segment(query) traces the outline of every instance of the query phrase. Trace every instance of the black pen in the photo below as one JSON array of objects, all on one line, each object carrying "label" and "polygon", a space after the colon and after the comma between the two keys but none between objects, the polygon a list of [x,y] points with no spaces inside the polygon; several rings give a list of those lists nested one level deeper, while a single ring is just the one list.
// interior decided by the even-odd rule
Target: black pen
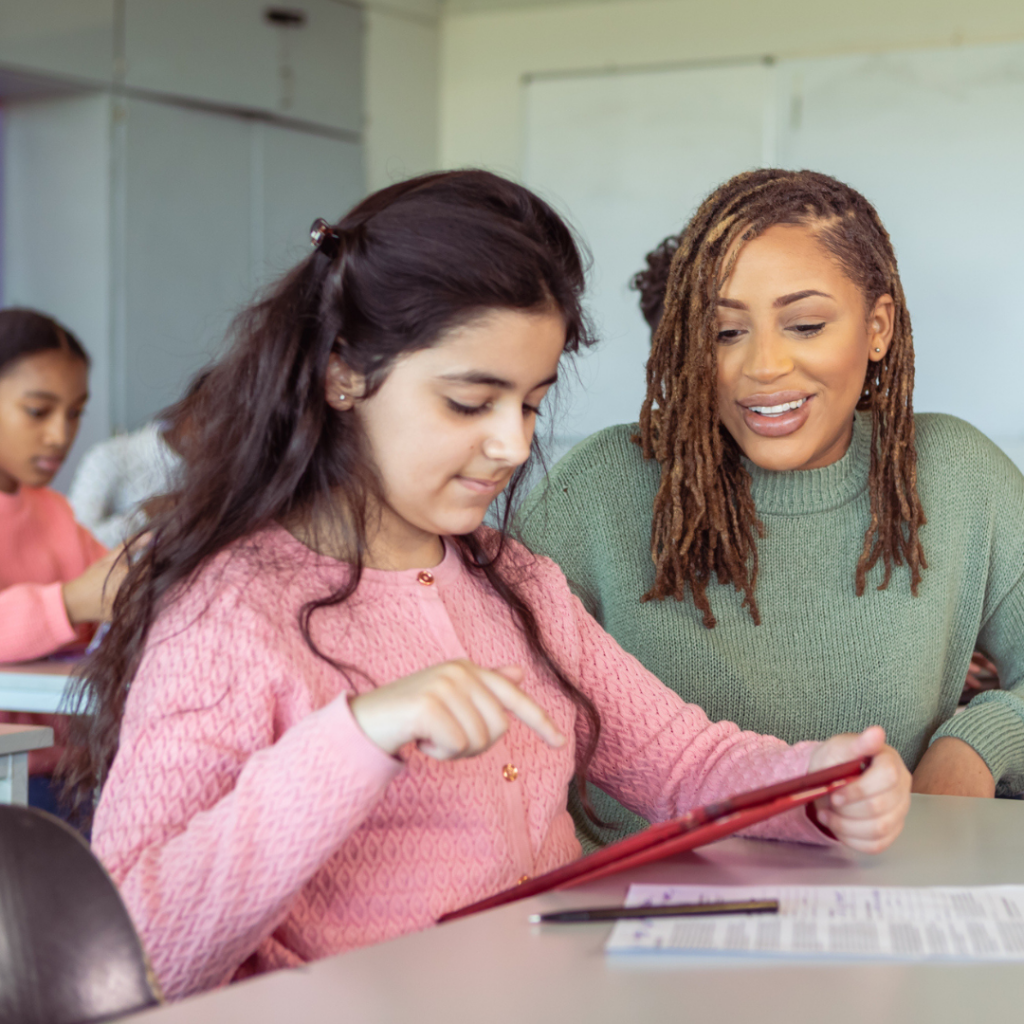
[{"label": "black pen", "polygon": [[571,923],[643,918],[732,914],[778,913],[779,901],[773,900],[732,901],[629,907],[608,907],[573,910],[530,916],[529,923]]}]

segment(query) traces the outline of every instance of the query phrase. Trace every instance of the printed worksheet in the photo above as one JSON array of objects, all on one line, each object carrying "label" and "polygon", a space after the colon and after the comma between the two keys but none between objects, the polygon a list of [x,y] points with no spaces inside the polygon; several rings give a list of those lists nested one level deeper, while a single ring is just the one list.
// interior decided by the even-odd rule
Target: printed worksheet
[{"label": "printed worksheet", "polygon": [[1024,886],[940,887],[770,887],[657,886],[633,884],[625,904],[630,907],[729,900],[778,899],[779,913],[625,920],[617,921],[605,948],[608,953],[651,952],[689,952],[817,958],[862,958],[888,960],[1024,961]]}]

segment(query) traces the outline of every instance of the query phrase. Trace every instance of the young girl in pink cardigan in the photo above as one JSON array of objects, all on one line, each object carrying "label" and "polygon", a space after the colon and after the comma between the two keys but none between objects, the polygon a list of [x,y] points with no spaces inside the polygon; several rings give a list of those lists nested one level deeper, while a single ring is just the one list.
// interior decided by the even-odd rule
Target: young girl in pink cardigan
[{"label": "young girl in pink cardigan", "polygon": [[[237,322],[232,346],[178,413],[192,422],[182,489],[152,523],[153,541],[118,596],[113,627],[86,675],[94,716],[74,778],[84,790],[102,781],[94,846],[120,887],[166,993],[175,998],[258,972],[297,964],[428,926],[441,914],[580,856],[566,801],[570,780],[590,778],[653,821],[711,800],[852,758],[875,755],[869,772],[817,809],[817,820],[855,850],[880,851],[899,833],[909,800],[908,774],[879,729],[794,746],[714,722],[667,690],[599,628],[574,596],[559,569],[481,524],[494,498],[514,493],[529,459],[536,420],[563,356],[590,342],[580,304],[584,273],[571,234],[550,208],[525,189],[482,171],[435,174],[390,187],[366,199],[333,227],[317,222],[314,252]],[[815,843],[830,840],[801,810],[757,826],[750,834]]]}]

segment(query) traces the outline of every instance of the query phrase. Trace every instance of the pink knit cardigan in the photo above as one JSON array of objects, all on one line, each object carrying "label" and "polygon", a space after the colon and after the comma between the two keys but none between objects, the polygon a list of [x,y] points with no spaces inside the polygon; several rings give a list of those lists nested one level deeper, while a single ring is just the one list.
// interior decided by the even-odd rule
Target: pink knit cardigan
[{"label": "pink knit cardigan", "polygon": [[[70,624],[63,599],[62,584],[75,578],[105,554],[107,549],[76,521],[66,498],[49,488],[20,487],[12,494],[0,493],[0,663],[16,662],[42,657],[73,643],[86,644],[94,631],[92,624],[76,628]],[[34,774],[53,772],[61,754],[60,740],[63,734],[63,716],[0,711],[0,722],[51,725],[57,734],[58,746],[29,753],[30,771]]]},{"label": "pink knit cardigan", "polygon": [[[308,961],[427,927],[441,914],[580,856],[566,801],[576,750],[588,737],[587,721],[531,655],[504,605],[449,546],[443,563],[427,571],[367,571],[350,601],[312,615],[312,636],[324,654],[351,668],[343,673],[309,651],[296,622],[301,606],[341,585],[350,571],[344,564],[315,555],[280,528],[258,534],[218,557],[157,620],[130,691],[117,754],[97,811],[93,846],[119,885],[168,997],[181,997],[249,974]],[[708,720],[700,708],[684,703],[623,650],[586,613],[555,564],[516,547],[508,557],[506,574],[515,572],[554,657],[601,711],[602,731],[591,773],[593,780],[648,819],[661,820],[729,794],[804,773],[815,743],[792,746]],[[554,751],[519,721],[483,756],[441,763],[407,747],[401,760],[387,756],[360,731],[347,698],[432,665],[459,657],[487,666],[518,664],[527,669],[523,689],[545,707],[570,742]],[[812,842],[826,841],[801,811],[757,826],[755,835]]]}]

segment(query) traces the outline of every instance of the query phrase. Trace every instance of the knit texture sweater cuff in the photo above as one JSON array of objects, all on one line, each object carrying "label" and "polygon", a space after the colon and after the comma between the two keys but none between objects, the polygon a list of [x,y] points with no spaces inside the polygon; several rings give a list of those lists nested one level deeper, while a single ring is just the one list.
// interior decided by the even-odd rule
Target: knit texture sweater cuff
[{"label": "knit texture sweater cuff", "polygon": [[930,743],[947,736],[959,739],[971,746],[987,764],[996,782],[1000,782],[1006,776],[1013,776],[1006,779],[1014,791],[1024,790],[1024,772],[1020,771],[1021,751],[1024,747],[1024,704],[1019,697],[1007,692],[994,690],[977,695],[962,713],[952,717],[935,732]]},{"label": "knit texture sweater cuff", "polygon": [[0,662],[17,662],[43,657],[74,641],[78,635],[69,620],[63,598],[61,582],[48,584],[18,584],[0,592]]}]

